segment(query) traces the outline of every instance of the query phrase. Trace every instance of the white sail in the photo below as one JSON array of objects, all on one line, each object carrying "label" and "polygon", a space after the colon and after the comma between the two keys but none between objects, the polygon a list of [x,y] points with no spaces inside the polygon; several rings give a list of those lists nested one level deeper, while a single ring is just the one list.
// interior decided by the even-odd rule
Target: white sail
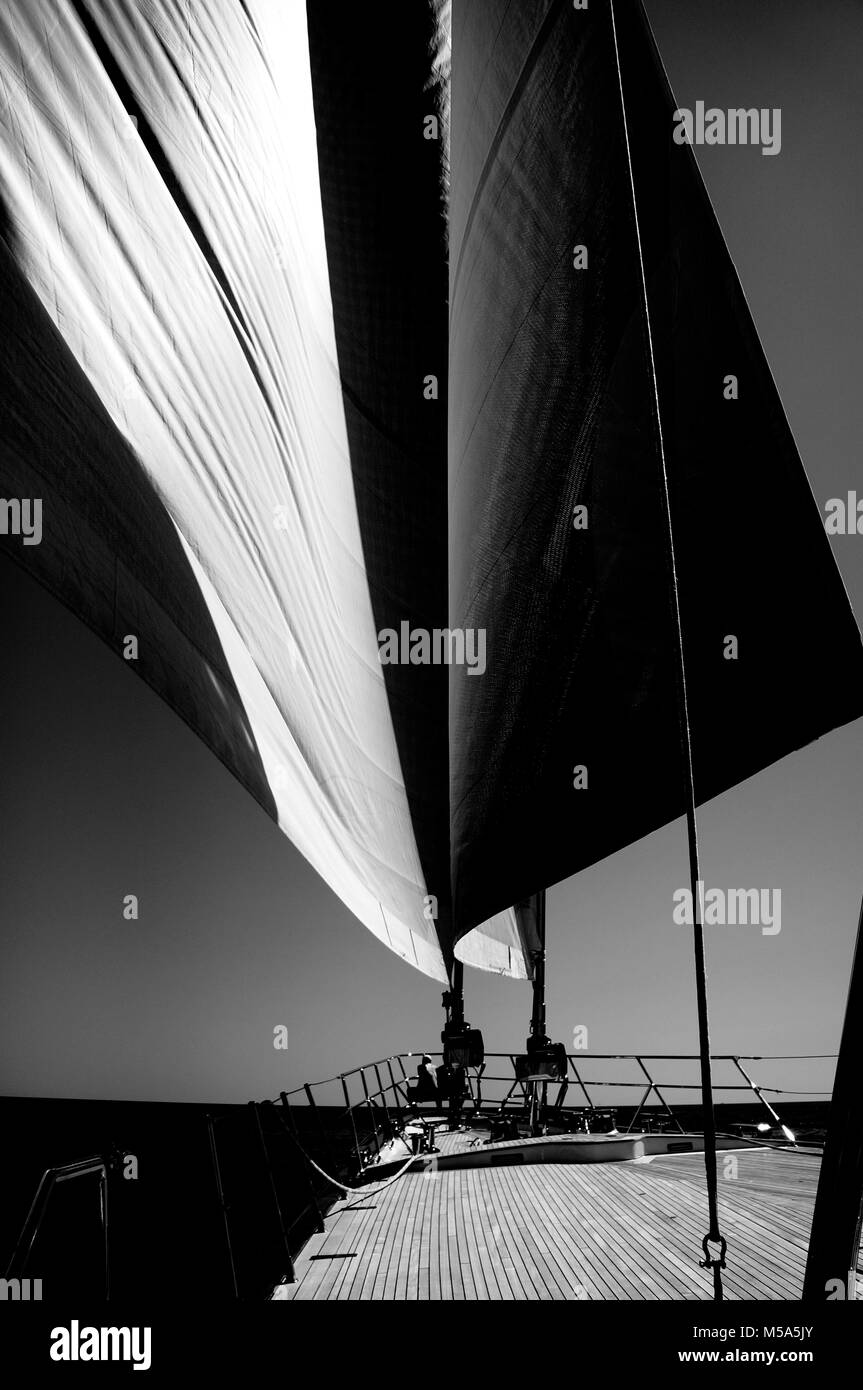
[{"label": "white sail", "polygon": [[[5,263],[18,310],[6,327],[5,353],[33,369],[21,408],[36,421],[49,398],[63,418],[34,456],[15,439],[4,441],[3,494],[29,487],[43,499],[45,543],[15,556],[110,641],[137,635],[139,671],[212,742],[233,771],[252,753],[261,775],[257,792],[281,827],[366,927],[411,964],[437,979],[447,978],[414,836],[378,652],[356,512],[336,355],[318,176],[305,6],[298,0],[275,4],[119,3],[97,7],[98,42],[68,0],[15,0],[0,13],[3,142],[0,161],[12,263]],[[218,636],[227,683],[188,633],[177,635],[171,650],[153,651],[157,632],[183,628],[183,617],[155,599],[144,574],[126,571],[121,521],[77,499],[115,486],[109,447],[96,463],[73,448],[89,410],[80,380],[37,371],[46,331],[29,301],[32,289],[111,419],[114,456],[129,445],[141,468],[140,488],[151,486],[172,520]],[[124,579],[111,613],[101,611],[121,569]],[[230,683],[245,717],[228,716]]]}]

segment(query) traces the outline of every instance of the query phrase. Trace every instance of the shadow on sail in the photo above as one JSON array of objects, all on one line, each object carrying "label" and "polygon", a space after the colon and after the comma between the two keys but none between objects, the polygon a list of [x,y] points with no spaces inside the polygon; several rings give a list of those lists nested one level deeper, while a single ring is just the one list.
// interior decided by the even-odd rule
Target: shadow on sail
[{"label": "shadow on sail", "polygon": [[0,357],[0,431],[0,491],[5,498],[40,499],[47,523],[38,544],[22,544],[18,538],[4,537],[3,553],[17,562],[121,656],[127,635],[137,638],[135,671],[187,722],[272,817],[277,813],[260,755],[212,618],[175,526],[146,471],[114,422],[20,269],[5,234],[0,242],[0,312],[5,326]]},{"label": "shadow on sail", "polygon": [[[455,667],[451,673],[451,801],[454,898],[459,937],[503,907],[579,871],[676,818],[686,810],[662,481],[628,161],[610,13],[605,4],[578,11],[559,1],[506,9],[468,2],[454,8],[451,182],[450,506],[451,622],[487,633],[488,670],[480,680]],[[863,712],[863,660],[859,632],[741,288],[689,146],[675,144],[672,98],[640,6],[615,5],[667,467],[689,699],[696,800],[702,803]],[[480,946],[465,942],[466,959],[482,959]]]}]

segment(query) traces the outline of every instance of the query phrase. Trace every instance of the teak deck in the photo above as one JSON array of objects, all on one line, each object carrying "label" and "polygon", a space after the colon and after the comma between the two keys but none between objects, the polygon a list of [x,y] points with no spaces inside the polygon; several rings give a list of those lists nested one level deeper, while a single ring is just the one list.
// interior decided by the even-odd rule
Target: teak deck
[{"label": "teak deck", "polygon": [[[296,1283],[279,1285],[274,1298],[308,1300],[703,1300],[712,1299],[712,1276],[698,1265],[707,1226],[703,1153],[601,1164],[544,1164],[405,1174],[385,1190],[336,1202],[325,1219],[326,1232],[312,1237],[295,1262]],[[721,1227],[728,1243],[728,1265],[722,1276],[726,1298],[743,1300],[792,1300],[800,1298],[820,1160],[817,1154],[745,1149],[718,1155]],[[443,1152],[464,1143],[464,1136],[439,1133],[438,1144]]]}]

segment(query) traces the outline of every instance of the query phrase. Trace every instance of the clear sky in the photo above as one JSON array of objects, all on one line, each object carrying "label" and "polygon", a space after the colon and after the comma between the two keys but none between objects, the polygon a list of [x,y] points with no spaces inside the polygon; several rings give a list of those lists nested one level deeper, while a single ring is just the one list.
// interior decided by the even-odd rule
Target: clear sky
[{"label": "clear sky", "polygon": [[[0,974],[0,1090],[7,1095],[239,1102],[398,1051],[437,1046],[441,1022],[439,987],[401,962],[361,927],[226,771],[129,668],[6,559],[0,569],[2,808]],[[782,151],[771,159],[755,148],[702,147],[696,151],[819,503],[863,487],[861,470],[863,237],[858,145],[863,119],[858,57],[863,50],[863,9],[851,0],[815,5],[784,0],[648,0],[647,7],[679,105],[782,107]],[[767,937],[752,927],[713,928],[707,941],[714,1051],[820,1053],[836,1051],[863,882],[860,847],[861,727],[858,722],[797,754],[701,810],[703,871],[706,883],[781,889],[782,931]],[[570,1045],[574,1026],[587,1025],[591,1051],[693,1052],[696,1043],[690,934],[670,923],[670,892],[687,881],[685,833],[677,823],[549,892],[548,1018],[551,1034]],[[493,1051],[521,1048],[528,1027],[530,987],[468,972],[467,1013]],[[758,1079],[781,1086],[829,1087],[829,1063],[756,1066]],[[863,608],[863,536],[831,542],[858,618]],[[123,896],[139,896],[140,919],[124,921]],[[289,1030],[288,1054],[272,1048],[278,1024]]]}]

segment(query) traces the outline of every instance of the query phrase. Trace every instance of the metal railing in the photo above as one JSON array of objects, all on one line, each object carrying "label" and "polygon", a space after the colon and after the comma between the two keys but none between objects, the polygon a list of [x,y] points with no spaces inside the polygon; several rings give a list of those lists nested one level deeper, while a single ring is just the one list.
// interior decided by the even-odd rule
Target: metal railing
[{"label": "metal railing", "polygon": [[110,1299],[110,1263],[108,1191],[110,1173],[114,1171],[121,1156],[118,1151],[105,1154],[100,1154],[69,1164],[56,1166],[46,1169],[41,1178],[5,1274],[6,1279],[23,1277],[38,1235],[42,1227],[52,1192],[57,1185],[79,1178],[98,1174],[100,1189],[100,1209],[104,1255],[104,1278],[105,1300]]},{"label": "metal railing", "polygon": [[[314,1165],[338,1182],[362,1176],[403,1128],[407,1115],[423,1103],[410,1095],[411,1077],[405,1063],[414,1069],[423,1055],[440,1059],[440,1051],[398,1053],[317,1082],[306,1083],[271,1100],[249,1103],[254,1117],[253,1131],[267,1171],[272,1213],[279,1234],[285,1282],[294,1282],[293,1235],[301,1227],[324,1231],[322,1211],[332,1197],[332,1187]],[[486,1053],[482,1067],[468,1069],[465,1105],[475,1117],[528,1110],[539,1086],[543,1094],[539,1110],[547,1121],[567,1117],[585,1131],[622,1107],[597,1106],[594,1093],[600,1089],[634,1090],[639,1093],[625,1132],[632,1133],[641,1120],[643,1128],[652,1128],[655,1118],[644,1113],[653,1094],[662,1113],[658,1122],[685,1130],[666,1097],[672,1092],[698,1093],[698,1083],[667,1080],[658,1075],[656,1063],[699,1063],[698,1054],[605,1054],[581,1052],[567,1055],[567,1074],[563,1079],[544,1082],[520,1081],[515,1076],[515,1053]],[[713,1083],[716,1093],[753,1096],[770,1118],[771,1125],[782,1129],[792,1144],[795,1140],[766,1096],[829,1097],[830,1091],[798,1091],[759,1085],[743,1064],[786,1061],[835,1061],[835,1054],[800,1057],[714,1053],[712,1062],[732,1065],[741,1079],[731,1084]],[[216,1116],[208,1116],[212,1157],[224,1224],[235,1296],[240,1292],[230,1214],[233,1207],[226,1199],[216,1138]],[[289,1167],[306,1195],[292,1219],[286,1210],[285,1193],[273,1170]],[[631,1063],[640,1073],[634,1080],[605,1079],[584,1074],[597,1062]],[[340,1104],[327,1106],[328,1121],[325,1125],[319,1098],[328,1086],[340,1092]],[[274,1139],[288,1139],[292,1162],[273,1162]],[[507,1087],[504,1094],[491,1099],[487,1092],[491,1086]],[[301,1112],[307,1119],[301,1142],[296,1118]],[[547,1102],[548,1088],[557,1086],[559,1095],[550,1107]],[[571,1088],[584,1100],[565,1103]],[[500,1061],[508,1064],[505,1076],[492,1066]],[[351,1085],[362,1093],[352,1100]]]},{"label": "metal railing", "polygon": [[[670,1091],[698,1092],[698,1083],[662,1080],[651,1074],[646,1062],[699,1063],[699,1054],[605,1054],[581,1052],[567,1055],[568,1076],[562,1081],[550,1080],[545,1085],[561,1087],[562,1091],[554,1108],[558,1111],[581,1113],[598,1109],[589,1088],[642,1089],[642,1094],[627,1130],[631,1132],[653,1092],[667,1117],[679,1123],[663,1093]],[[342,1087],[345,1106],[344,1116],[351,1119],[356,1134],[355,1116],[363,1110],[372,1113],[372,1129],[376,1140],[379,1136],[379,1118],[389,1131],[391,1119],[385,1096],[392,1095],[397,1116],[416,1103],[409,1096],[409,1084],[417,1078],[408,1076],[404,1062],[415,1064],[422,1055],[440,1059],[440,1051],[401,1053],[351,1070],[320,1082],[302,1085],[278,1097],[286,1104],[301,1102],[316,1107],[315,1091],[336,1083]],[[475,1113],[503,1112],[509,1104],[520,1108],[526,1101],[528,1088],[534,1084],[515,1079],[516,1053],[486,1053],[482,1067],[467,1070],[469,1097]],[[713,1063],[731,1063],[744,1080],[734,1084],[713,1083],[717,1092],[753,1094],[776,1126],[782,1122],[766,1095],[829,1098],[830,1091],[799,1091],[758,1085],[741,1063],[747,1062],[835,1060],[835,1054],[799,1056],[771,1056],[748,1054],[712,1054]],[[632,1080],[611,1080],[581,1075],[584,1064],[598,1061],[629,1062],[637,1064],[642,1076]],[[510,1087],[502,1099],[483,1102],[482,1086],[497,1082]],[[347,1081],[359,1075],[364,1093],[357,1101],[351,1102]],[[586,1104],[566,1105],[563,1099],[572,1084],[580,1090]],[[507,1061],[510,1069],[505,1077],[488,1071],[490,1061]],[[375,1073],[376,1089],[370,1090],[365,1073]],[[390,1081],[384,1085],[379,1070],[388,1067]],[[401,1072],[398,1081],[392,1072],[395,1063]],[[520,1086],[521,1094],[513,1101],[513,1094]],[[358,1146],[355,1157],[362,1156]],[[378,1116],[378,1105],[384,1114]]]}]

